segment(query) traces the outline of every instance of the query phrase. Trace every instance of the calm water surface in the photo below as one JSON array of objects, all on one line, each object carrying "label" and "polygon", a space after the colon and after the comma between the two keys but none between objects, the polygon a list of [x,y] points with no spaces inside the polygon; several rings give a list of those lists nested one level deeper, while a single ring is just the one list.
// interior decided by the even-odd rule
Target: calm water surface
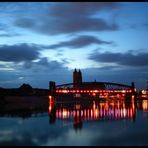
[{"label": "calm water surface", "polygon": [[48,103],[46,102],[39,106],[34,107],[31,103],[28,106],[26,102],[27,109],[25,108],[25,104],[23,109],[18,107],[15,103],[6,104],[1,106],[0,113],[0,145],[41,145],[45,146],[52,145],[94,145],[148,145],[148,100],[136,101],[122,101],[116,100],[100,101],[86,101],[85,103],[79,100],[70,102],[58,102],[55,104],[51,98]]}]

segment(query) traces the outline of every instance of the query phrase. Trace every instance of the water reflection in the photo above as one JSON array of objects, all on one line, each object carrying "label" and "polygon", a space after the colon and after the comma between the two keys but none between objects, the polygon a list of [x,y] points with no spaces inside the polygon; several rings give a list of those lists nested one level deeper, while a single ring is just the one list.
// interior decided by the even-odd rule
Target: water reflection
[{"label": "water reflection", "polygon": [[[129,101],[121,100],[106,100],[102,101],[94,100],[83,100],[75,99],[74,101],[64,102],[65,101],[59,102],[57,101],[59,100],[49,96],[45,98],[41,98],[42,101],[38,101],[38,103],[24,102],[22,105],[17,103],[8,103],[1,106],[0,111],[1,121],[0,132],[1,136],[0,145],[3,145],[4,141],[8,146],[8,142],[12,144],[14,139],[15,143],[18,143],[24,145],[31,140],[32,144],[41,145],[76,145],[104,145],[108,144],[107,141],[111,145],[114,143],[119,144],[123,144],[135,143],[135,138],[137,138],[136,142],[145,142],[147,145],[147,129],[148,121],[147,123],[148,111],[148,100],[136,100],[133,96]],[[13,140],[8,141],[7,141],[8,137]],[[18,138],[22,137],[22,141]],[[27,120],[20,120],[25,119]],[[142,138],[145,137],[145,139]],[[67,141],[64,140],[67,139]]]},{"label": "water reflection", "polygon": [[145,110],[143,111],[148,110],[148,100],[143,100],[142,103],[142,109]]},{"label": "water reflection", "polygon": [[96,100],[85,100],[87,101],[81,100],[77,100],[70,102],[59,102],[54,100],[56,99],[51,96],[50,96],[45,99],[47,100],[44,99],[43,103],[37,106],[36,104],[26,104],[28,103],[21,105],[21,106],[15,103],[9,103],[1,106],[0,112],[0,116],[3,117],[20,117],[24,119],[27,118],[42,116],[44,113],[48,113],[45,115],[49,115],[49,123],[52,124],[56,122],[56,119],[63,120],[69,120],[73,121],[73,125],[76,129],[80,128],[81,129],[83,124],[82,123],[86,121],[98,121],[119,120],[128,120],[135,121],[136,119],[136,115],[137,109],[143,110],[143,112],[148,110],[148,100],[140,100],[136,101],[134,97],[131,97],[131,99],[127,101],[123,100],[106,100],[102,101]]},{"label": "water reflection", "polygon": [[7,103],[0,104],[0,117],[17,117],[15,118],[19,117],[25,119],[27,119],[33,117],[37,117],[41,115],[42,116],[45,112],[47,116],[48,108],[48,98],[46,97],[27,97],[29,98],[25,97],[9,97],[10,101],[5,102]]},{"label": "water reflection", "polygon": [[[119,120],[130,120],[135,121],[136,119],[136,115],[137,105],[135,100],[133,96],[130,101],[120,100],[115,100],[97,101],[98,100],[88,101],[89,100],[84,101],[76,100],[75,102],[71,102],[65,103],[67,102],[60,102],[59,104],[58,100],[55,104],[54,100],[56,99],[52,98],[49,98],[49,113],[50,123],[53,123],[57,120],[55,119],[66,120],[73,120],[73,126],[77,131],[77,129],[81,129],[83,125],[83,122],[88,121],[98,121]],[[142,108],[147,110],[148,108],[148,104],[147,100],[143,100],[142,104]]]}]

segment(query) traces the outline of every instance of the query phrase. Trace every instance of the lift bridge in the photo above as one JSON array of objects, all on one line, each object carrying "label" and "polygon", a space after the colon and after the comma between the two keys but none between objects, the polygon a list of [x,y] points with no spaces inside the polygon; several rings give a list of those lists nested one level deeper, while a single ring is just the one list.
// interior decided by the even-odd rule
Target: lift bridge
[{"label": "lift bridge", "polygon": [[75,69],[73,73],[73,83],[69,83],[58,85],[53,81],[50,81],[49,84],[49,91],[51,95],[55,95],[55,94],[59,95],[66,94],[68,95],[73,94],[79,96],[88,94],[92,96],[113,96],[118,95],[116,96],[122,95],[123,96],[127,96],[127,94],[131,94],[130,95],[135,93],[135,86],[133,81],[131,84],[131,85],[122,84],[110,82],[95,82],[97,81],[91,82],[83,82],[82,79],[82,74],[80,70],[80,68],[78,72],[76,69]]},{"label": "lift bridge", "polygon": [[[76,87],[74,83],[69,83],[65,84],[57,85],[56,84],[54,81],[50,81],[49,84],[49,91],[51,95],[56,94],[87,94],[95,96],[97,95],[102,96],[106,95],[106,94],[111,96],[112,95],[121,95],[122,93],[122,96],[133,95],[136,93],[135,86],[133,82],[132,81],[131,85],[122,84],[110,82],[83,82],[79,85]],[[103,88],[97,87],[99,88],[93,86],[103,86]],[[82,87],[84,86],[90,86],[88,87]]]}]

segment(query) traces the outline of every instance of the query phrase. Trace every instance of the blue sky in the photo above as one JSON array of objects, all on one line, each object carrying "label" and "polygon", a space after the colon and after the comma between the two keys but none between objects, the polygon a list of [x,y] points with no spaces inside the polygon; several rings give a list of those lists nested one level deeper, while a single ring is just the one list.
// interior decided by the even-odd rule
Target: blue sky
[{"label": "blue sky", "polygon": [[72,73],[74,68],[82,69],[83,81],[94,81],[95,78],[98,81],[108,81],[129,84],[133,81],[135,82],[137,88],[146,88],[146,81],[148,77],[148,45],[147,41],[148,35],[148,2],[142,2],[84,2],[26,2],[1,2],[0,5],[0,87],[18,87],[23,83],[28,83],[34,87],[44,88],[48,88],[48,82],[51,80],[55,80],[57,84],[72,82]]}]

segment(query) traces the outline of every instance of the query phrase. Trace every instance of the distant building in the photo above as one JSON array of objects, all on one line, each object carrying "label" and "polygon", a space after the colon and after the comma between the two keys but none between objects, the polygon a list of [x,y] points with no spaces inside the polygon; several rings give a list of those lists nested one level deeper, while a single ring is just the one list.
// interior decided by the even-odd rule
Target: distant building
[{"label": "distant building", "polygon": [[105,85],[101,83],[95,81],[93,82],[82,82],[82,74],[79,68],[79,71],[78,71],[75,69],[73,73],[73,80],[74,88],[87,89],[96,89],[100,88],[101,89],[105,89]]}]

